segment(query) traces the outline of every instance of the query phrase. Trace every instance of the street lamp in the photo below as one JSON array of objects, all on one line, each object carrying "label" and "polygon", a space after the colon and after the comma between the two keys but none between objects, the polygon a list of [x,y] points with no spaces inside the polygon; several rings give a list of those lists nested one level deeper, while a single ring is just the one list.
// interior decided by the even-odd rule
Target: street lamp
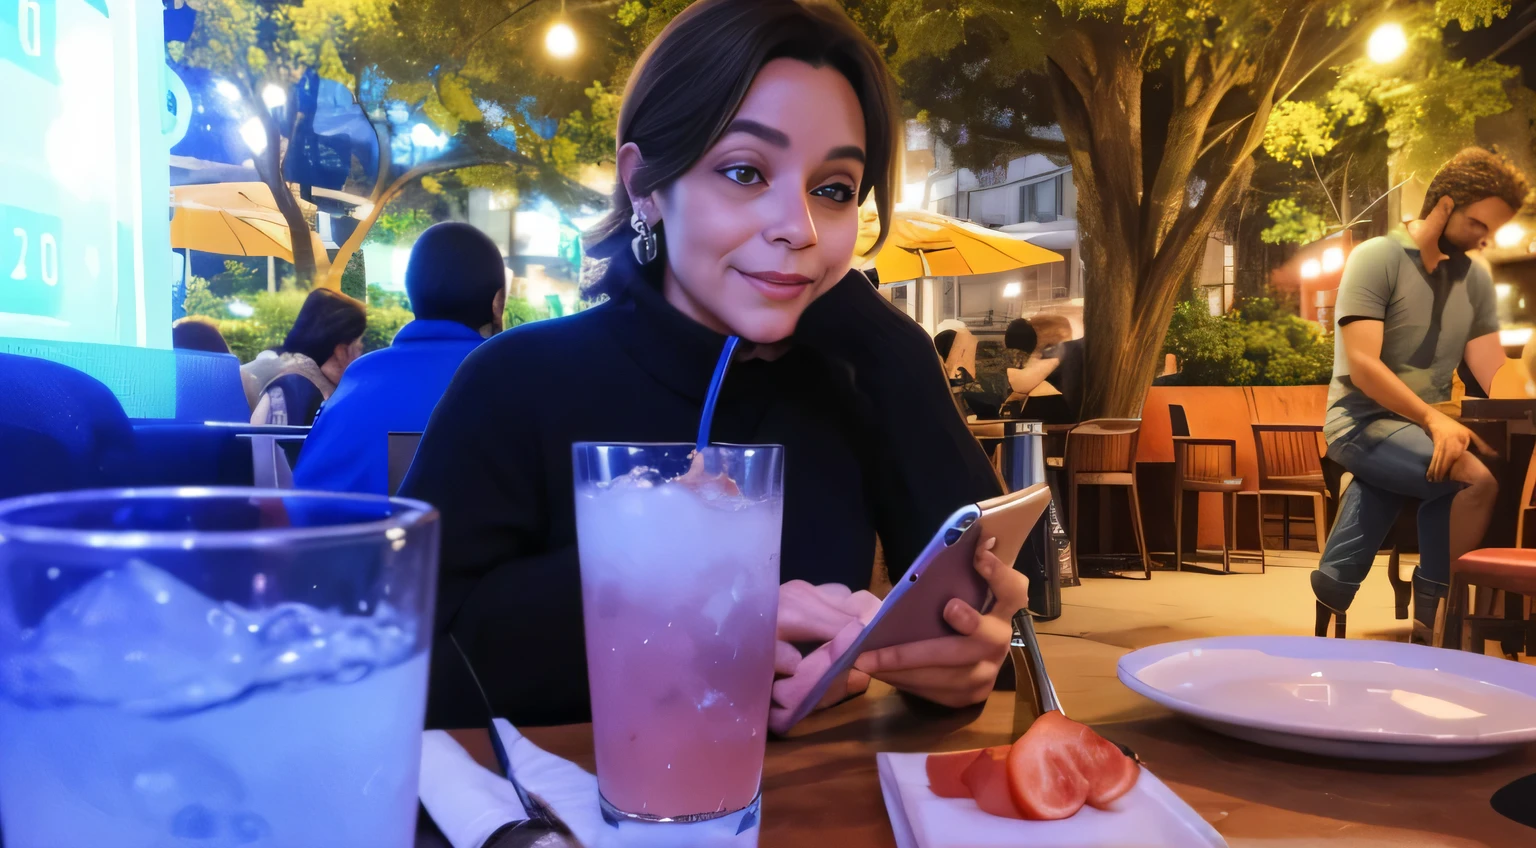
[{"label": "street lamp", "polygon": [[1494,241],[1499,248],[1509,248],[1517,246],[1527,234],[1524,227],[1518,223],[1510,222],[1499,229],[1495,234]]},{"label": "street lamp", "polygon": [[578,45],[576,34],[569,24],[562,20],[556,22],[550,26],[546,33],[545,44],[546,51],[552,56],[558,59],[568,59],[576,53]]},{"label": "street lamp", "polygon": [[1367,52],[1370,59],[1377,64],[1389,64],[1400,58],[1408,48],[1408,37],[1400,24],[1388,23],[1375,28],[1367,43]]},{"label": "street lamp", "polygon": [[[545,50],[554,57],[562,60],[573,56],[578,48],[577,36],[573,28],[564,20],[565,8],[562,0],[560,12],[555,21],[545,33]],[[468,56],[473,47],[483,38],[541,0],[527,0],[514,8],[498,21],[476,35],[459,51],[461,56]]]},{"label": "street lamp", "polygon": [[259,118],[251,117],[239,127],[239,133],[246,146],[256,155],[263,153],[267,145],[267,136],[266,131]]},{"label": "street lamp", "polygon": [[412,127],[409,138],[416,147],[441,149],[446,146],[448,139],[446,134],[441,135],[424,123],[417,123]]}]

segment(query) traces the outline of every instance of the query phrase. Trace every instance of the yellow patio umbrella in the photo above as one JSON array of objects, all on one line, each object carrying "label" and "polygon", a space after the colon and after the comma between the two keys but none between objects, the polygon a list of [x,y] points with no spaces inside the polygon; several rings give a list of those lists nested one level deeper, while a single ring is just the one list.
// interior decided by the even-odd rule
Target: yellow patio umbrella
[{"label": "yellow patio umbrella", "polygon": [[[1064,261],[1062,256],[1018,238],[961,220],[924,211],[905,210],[894,212],[890,235],[873,263],[882,284],[936,276],[966,276],[1001,272],[1036,265]],[[878,233],[878,220],[872,208],[861,209],[860,236],[855,250],[863,257],[872,248]]]},{"label": "yellow patio umbrella", "polygon": [[[176,186],[172,188],[171,243],[173,247],[227,255],[272,256],[292,262],[292,240],[286,220],[276,206],[271,190],[262,182],[242,182]],[[325,258],[325,249],[318,235],[306,229],[318,258]],[[308,214],[314,211],[314,205],[298,199],[301,208]]]}]

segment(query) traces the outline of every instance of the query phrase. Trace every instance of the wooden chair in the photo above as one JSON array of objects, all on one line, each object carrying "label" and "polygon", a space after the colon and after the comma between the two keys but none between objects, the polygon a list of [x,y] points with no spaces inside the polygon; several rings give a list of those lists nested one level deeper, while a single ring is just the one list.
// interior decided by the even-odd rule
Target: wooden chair
[{"label": "wooden chair", "polygon": [[[1068,493],[1069,534],[1074,570],[1081,574],[1078,558],[1081,547],[1078,539],[1079,505],[1079,490],[1081,486],[1123,487],[1128,490],[1132,526],[1145,579],[1150,579],[1151,567],[1141,520],[1139,497],[1135,476],[1135,459],[1141,419],[1094,419],[1077,424],[1067,433],[1063,467],[1064,483]],[[1101,528],[1108,525],[1102,508],[1098,519]]]},{"label": "wooden chair", "polygon": [[1442,600],[1437,611],[1432,642],[1437,647],[1445,647],[1447,639],[1459,631],[1458,648],[1483,653],[1486,640],[1491,633],[1500,632],[1524,637],[1527,645],[1536,644],[1536,622],[1531,619],[1528,604],[1521,618],[1506,618],[1502,604],[1495,603],[1489,612],[1466,609],[1468,591],[1477,588],[1494,590],[1500,596],[1515,595],[1529,597],[1536,594],[1536,549],[1486,548],[1469,552],[1452,565],[1450,586],[1446,599]]},{"label": "wooden chair", "polygon": [[1289,550],[1291,538],[1291,499],[1305,498],[1313,500],[1314,541],[1320,553],[1327,539],[1327,509],[1328,491],[1323,472],[1321,441],[1322,429],[1321,425],[1251,424],[1254,438],[1259,476],[1259,501],[1261,526],[1268,518],[1264,505],[1268,499],[1278,497],[1282,499],[1283,510],[1280,516],[1282,527],[1282,548]]},{"label": "wooden chair", "polygon": [[[1236,544],[1236,495],[1244,486],[1244,478],[1236,474],[1236,440],[1199,438],[1175,435],[1173,439],[1175,462],[1175,483],[1174,516],[1176,569],[1183,571],[1187,554],[1197,557],[1200,553],[1198,542],[1200,495],[1204,493],[1217,493],[1221,495],[1223,524],[1222,573],[1231,573],[1231,554]],[[1185,539],[1193,539],[1193,549],[1186,553]]]}]

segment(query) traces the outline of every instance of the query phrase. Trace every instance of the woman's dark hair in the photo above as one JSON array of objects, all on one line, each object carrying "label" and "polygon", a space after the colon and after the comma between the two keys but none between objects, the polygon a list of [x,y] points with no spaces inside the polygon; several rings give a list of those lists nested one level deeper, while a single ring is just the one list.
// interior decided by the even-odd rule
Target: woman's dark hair
[{"label": "woman's dark hair", "polygon": [[217,326],[211,319],[201,316],[190,316],[172,323],[172,340],[174,349],[191,350],[214,353],[228,354],[232,352]]},{"label": "woman's dark hair", "polygon": [[953,347],[957,334],[955,330],[946,330],[938,333],[934,338],[935,348],[942,360],[947,360]]},{"label": "woman's dark hair", "polygon": [[490,238],[474,226],[460,222],[443,222],[428,228],[418,239],[412,248],[405,275],[405,287],[415,316],[423,319],[453,321],[477,330],[494,320],[493,300],[506,286],[506,268],[500,250]]},{"label": "woman's dark hair", "polygon": [[1028,355],[1033,353],[1038,343],[1038,337],[1034,328],[1027,319],[1019,318],[1011,321],[1005,331],[1004,344],[1006,349],[1016,350]]},{"label": "woman's dark hair", "polygon": [[304,303],[280,350],[284,353],[304,354],[318,365],[324,365],[334,354],[335,347],[340,344],[349,344],[362,336],[366,329],[366,311],[363,304],[345,295],[329,289],[322,288],[311,291]]},{"label": "woman's dark hair", "polygon": [[1500,153],[1485,149],[1473,147],[1462,150],[1440,168],[1428,186],[1420,214],[1421,219],[1428,217],[1443,196],[1450,196],[1458,208],[1489,198],[1499,198],[1517,212],[1522,208],[1530,189],[1526,178],[1512,161]]},{"label": "woman's dark hair", "polygon": [[[816,67],[833,67],[849,80],[864,112],[866,168],[857,196],[860,204],[873,192],[881,227],[876,249],[888,235],[900,145],[893,83],[879,51],[838,6],[823,0],[700,0],[673,19],[642,55],[628,81],[618,122],[616,148],[636,143],[643,161],[632,177],[633,191],[641,196],[670,187],[722,137],[762,67],[778,58],[798,59]],[[614,188],[611,211],[588,237],[588,253],[600,259],[622,259],[629,254],[633,207],[622,178]],[[603,279],[588,287],[591,294],[609,293]]]}]

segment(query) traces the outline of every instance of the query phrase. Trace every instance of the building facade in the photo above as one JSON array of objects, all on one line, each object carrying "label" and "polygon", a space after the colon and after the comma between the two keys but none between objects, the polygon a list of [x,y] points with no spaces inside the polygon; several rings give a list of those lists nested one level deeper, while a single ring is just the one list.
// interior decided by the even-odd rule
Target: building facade
[{"label": "building facade", "polygon": [[[1078,220],[1078,197],[1070,167],[1038,154],[1018,157],[997,168],[981,171],[954,167],[949,151],[917,125],[908,125],[907,178],[902,205],[966,220],[1025,240],[1062,255],[1063,261],[996,274],[935,278],[883,285],[889,297],[932,333],[940,322],[958,318],[980,335],[1001,334],[1011,320],[1049,311],[1067,317],[1081,336],[1085,285]],[[1208,246],[1197,283],[1215,315],[1232,308],[1235,265],[1234,248],[1214,236]]]}]

